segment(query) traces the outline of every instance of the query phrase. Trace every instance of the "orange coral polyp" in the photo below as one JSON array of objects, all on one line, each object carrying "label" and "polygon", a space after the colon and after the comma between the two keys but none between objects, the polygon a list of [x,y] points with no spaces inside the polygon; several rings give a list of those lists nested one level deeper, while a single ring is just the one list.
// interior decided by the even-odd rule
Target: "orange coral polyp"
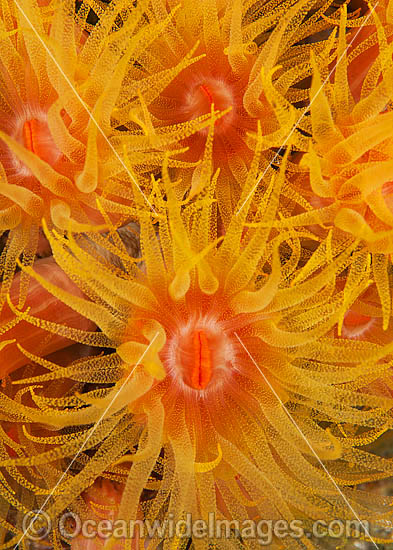
[{"label": "orange coral polyp", "polygon": [[[15,271],[17,259],[23,256],[25,264],[32,264],[36,251],[39,228],[43,218],[50,227],[55,226],[61,230],[99,231],[105,223],[97,205],[97,198],[109,205],[108,214],[113,223],[128,216],[132,209],[135,180],[130,182],[120,158],[110,140],[114,135],[110,122],[111,113],[114,108],[118,91],[115,75],[121,80],[120,60],[124,52],[109,48],[102,32],[107,35],[106,21],[111,14],[103,15],[87,36],[83,29],[83,15],[76,23],[74,1],[66,0],[59,5],[55,2],[23,1],[18,6],[11,0],[0,0],[0,33],[2,37],[2,56],[0,67],[1,104],[0,109],[0,232],[9,231],[0,266],[1,287],[0,298],[0,310],[3,305]],[[105,192],[116,177],[116,191]],[[22,301],[26,296],[26,284]]]},{"label": "orange coral polyp", "polygon": [[[274,148],[279,149],[290,134],[295,146],[302,150],[308,145],[304,134],[310,130],[304,116],[298,107],[308,101],[308,92],[303,86],[310,73],[309,55],[314,49],[320,51],[322,41],[316,46],[308,41],[314,30],[331,29],[331,24],[320,16],[326,11],[331,11],[332,3],[321,0],[284,0],[274,3],[274,9],[267,3],[254,0],[250,2],[209,0],[205,2],[184,1],[177,6],[165,0],[155,0],[146,20],[150,22],[155,19],[163,25],[161,33],[151,42],[148,55],[141,55],[137,65],[132,65],[115,115],[119,122],[129,119],[125,125],[129,132],[129,156],[149,147],[162,154],[169,153],[173,167],[177,168],[178,188],[183,193],[190,189],[193,196],[205,185],[201,173],[211,176],[219,167],[217,197],[220,213],[225,221],[230,216],[237,201],[254,153],[259,147],[265,150],[259,161],[262,171],[274,155]],[[297,64],[296,51],[299,47],[302,62]]]},{"label": "orange coral polyp", "polygon": [[[393,44],[388,42],[378,15],[374,14],[378,37],[380,67],[371,66],[364,80],[369,84],[364,87],[360,101],[356,102],[351,91],[348,67],[346,26],[347,22],[346,6],[343,6],[340,22],[339,40],[336,52],[338,62],[332,82],[322,83],[322,71],[317,61],[312,60],[314,72],[311,90],[311,109],[312,141],[300,164],[309,172],[310,189],[307,190],[307,177],[302,179],[304,171],[301,175],[300,193],[309,197],[310,204],[317,207],[294,217],[284,224],[309,226],[313,229],[318,224],[317,234],[326,236],[330,230],[333,240],[338,241],[345,239],[353,243],[358,242],[362,250],[362,264],[358,272],[370,270],[370,279],[376,283],[381,305],[384,330],[388,328],[392,310],[391,287],[389,280],[393,250],[393,209],[392,184],[393,152],[391,144],[393,116],[391,101],[393,94],[393,65],[392,58]],[[353,281],[349,279],[348,290]]]},{"label": "orange coral polyp", "polygon": [[[125,268],[121,271],[93,252],[82,237],[62,236],[53,230],[47,233],[57,261],[66,272],[74,273],[90,298],[79,299],[35,274],[41,284],[70,307],[97,324],[101,331],[93,334],[42,321],[22,311],[23,320],[90,345],[115,349],[113,353],[82,359],[63,370],[29,353],[29,357],[48,369],[49,373],[17,381],[30,386],[34,397],[38,383],[40,393],[32,405],[5,402],[0,411],[16,422],[44,423],[57,431],[56,448],[39,447],[27,457],[2,460],[2,467],[55,463],[58,457],[74,456],[94,423],[99,425],[84,450],[96,449],[76,474],[61,482],[48,511],[54,518],[74,502],[91,484],[114,464],[129,463],[118,516],[127,521],[136,517],[144,491],[153,483],[158,497],[143,503],[143,512],[150,521],[172,512],[174,518],[182,518],[189,510],[197,519],[213,513],[240,520],[256,516],[290,519],[297,513],[310,518],[352,517],[345,500],[337,497],[330,481],[282,408],[284,403],[322,460],[336,461],[341,475],[334,478],[351,504],[367,514],[364,493],[348,487],[373,478],[363,459],[368,458],[377,478],[391,475],[382,459],[356,448],[375,440],[391,419],[392,400],[389,396],[358,391],[376,380],[384,390],[384,376],[390,367],[383,348],[354,339],[344,342],[331,336],[347,302],[351,307],[355,292],[348,297],[335,284],[337,275],[363,257],[361,251],[325,249],[329,263],[321,265],[321,249],[315,252],[305,266],[298,266],[296,233],[277,236],[271,231],[284,178],[285,162],[261,198],[254,215],[247,201],[222,238],[217,238],[214,178],[196,200],[185,203],[177,199],[164,164],[161,194],[157,188],[158,228],[147,212],[140,213],[140,234],[143,262],[128,257],[116,246]],[[65,379],[99,384],[65,399],[62,410],[47,389],[47,381]],[[256,182],[257,158],[239,200],[244,202]],[[284,239],[291,252],[284,262],[277,252]],[[72,439],[58,430],[72,426],[80,429]],[[355,436],[347,437],[338,428],[344,421]],[[107,240],[112,251],[116,241]],[[328,418],[331,430],[323,428]]]}]

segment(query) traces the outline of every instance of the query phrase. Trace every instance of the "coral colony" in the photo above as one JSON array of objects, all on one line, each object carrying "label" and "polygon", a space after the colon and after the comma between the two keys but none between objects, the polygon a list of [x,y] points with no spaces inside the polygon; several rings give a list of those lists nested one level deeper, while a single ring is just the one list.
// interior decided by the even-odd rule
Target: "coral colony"
[{"label": "coral colony", "polygon": [[[326,548],[328,537],[339,548],[375,548],[393,540],[392,452],[393,404],[393,2],[389,0],[135,0],[0,0],[0,371],[0,548],[96,550],[254,550],[264,545],[279,550]],[[331,529],[319,537],[314,524],[352,523],[339,537]],[[105,526],[138,524],[131,532],[83,530],[105,520]],[[194,526],[227,521],[227,531],[188,529],[190,516]],[[143,527],[155,524],[162,528],[147,534]],[[298,526],[284,534],[274,526]],[[262,537],[273,526],[269,540]]]}]

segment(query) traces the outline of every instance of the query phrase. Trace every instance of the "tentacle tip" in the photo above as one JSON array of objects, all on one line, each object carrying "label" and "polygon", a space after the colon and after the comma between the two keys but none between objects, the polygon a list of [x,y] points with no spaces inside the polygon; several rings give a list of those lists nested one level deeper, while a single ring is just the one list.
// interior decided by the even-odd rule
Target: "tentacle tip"
[{"label": "tentacle tip", "polygon": [[7,340],[0,343],[0,350],[4,349],[7,346],[16,342],[16,340],[14,339],[9,339],[11,340]]},{"label": "tentacle tip", "polygon": [[344,314],[339,320],[337,324],[337,332],[339,337],[342,337],[342,333],[344,318]]}]

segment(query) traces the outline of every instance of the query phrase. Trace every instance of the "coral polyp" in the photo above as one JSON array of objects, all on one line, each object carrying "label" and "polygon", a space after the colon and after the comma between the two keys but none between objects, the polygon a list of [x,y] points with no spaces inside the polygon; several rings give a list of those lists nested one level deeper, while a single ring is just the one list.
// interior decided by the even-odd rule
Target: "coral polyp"
[{"label": "coral polyp", "polygon": [[262,545],[279,550],[320,550],[338,526],[341,533],[333,546],[351,549],[350,537],[384,543],[391,539],[393,497],[386,488],[393,477],[391,449],[393,394],[392,292],[393,284],[393,109],[393,1],[327,0],[33,0],[0,0],[0,548],[77,550],[255,550]]},{"label": "coral polyp", "polygon": [[[335,12],[330,2],[285,0],[270,7],[270,2],[220,2],[215,0],[199,3],[188,0],[175,7],[162,0],[152,2],[147,11],[146,22],[166,22],[163,30],[133,64],[125,81],[115,115],[130,135],[128,147],[130,156],[142,150],[152,150],[162,154],[170,151],[178,179],[177,185],[180,194],[191,190],[191,196],[203,188],[206,173],[210,176],[220,167],[220,172],[216,193],[224,224],[237,204],[256,147],[262,146],[266,152],[259,163],[262,171],[273,158],[278,165],[281,157],[273,149],[285,148],[287,136],[292,133],[292,143],[303,151],[307,146],[306,134],[308,125],[303,115],[309,99],[310,52],[319,53],[327,47],[326,35],[333,26],[324,15]],[[258,136],[258,123],[263,131]],[[311,40],[311,35],[317,35],[319,39]]]},{"label": "coral polyp", "polygon": [[[9,232],[6,246],[2,252],[1,271],[2,281],[1,306],[10,287],[17,260],[21,256],[24,264],[31,264],[36,251],[42,219],[62,230],[94,230],[99,230],[104,221],[97,207],[97,197],[107,204],[109,212],[117,212],[119,220],[124,209],[124,197],[132,201],[134,182],[126,177],[116,181],[116,190],[112,191],[116,175],[125,171],[121,159],[109,141],[112,134],[110,117],[116,98],[116,81],[110,81],[118,69],[123,52],[98,41],[113,16],[105,17],[89,35],[75,21],[74,2],[17,2],[3,0],[0,5],[1,70],[0,139],[0,231]],[[25,299],[27,286],[23,284],[21,290],[21,300]]]},{"label": "coral polyp", "polygon": [[[257,119],[249,116],[243,105],[243,97],[246,84],[244,75],[240,80],[235,78],[229,66],[223,70],[223,61],[219,62],[217,71],[213,71],[206,65],[199,68],[201,61],[182,72],[163,93],[171,98],[164,101],[160,101],[150,106],[150,111],[162,125],[181,124],[185,126],[193,124],[197,128],[195,121],[202,119],[208,122],[213,107],[218,112],[223,115],[215,121],[212,156],[216,166],[223,166],[227,163],[233,164],[234,158],[240,158],[244,161],[249,161],[252,154],[247,144],[247,133],[256,132]],[[181,141],[182,145],[189,148],[188,153],[182,155],[188,160],[196,162],[202,160],[209,129],[206,125]],[[275,118],[272,108],[266,105],[265,109],[266,119]],[[169,110],[165,103],[173,102],[173,107]]]},{"label": "coral polyp", "polygon": [[[139,517],[141,504],[144,520],[170,516],[182,520],[187,513],[206,520],[211,512],[219,518],[245,520],[259,517],[290,520],[300,514],[309,523],[315,518],[353,517],[349,505],[370,518],[375,509],[381,511],[387,499],[367,495],[348,486],[388,476],[392,466],[361,448],[378,437],[388,427],[393,399],[370,391],[373,380],[388,388],[390,364],[387,358],[391,348],[354,340],[340,341],[331,336],[341,314],[346,295],[335,286],[335,277],[344,271],[358,252],[354,250],[334,251],[330,261],[315,276],[307,277],[307,265],[299,267],[297,252],[303,233],[287,232],[275,236],[272,231],[284,178],[284,168],[273,177],[257,209],[251,209],[250,199],[223,236],[217,236],[213,179],[195,201],[183,203],[176,198],[164,164],[163,181],[155,183],[158,228],[147,211],[140,216],[142,258],[130,258],[118,247],[123,269],[115,269],[101,255],[92,255],[85,238],[76,236],[65,239],[54,230],[47,232],[56,260],[66,272],[72,272],[91,299],[74,297],[25,267],[48,291],[99,326],[102,333],[89,333],[37,319],[26,312],[14,312],[25,321],[84,343],[116,349],[105,355],[83,359],[63,368],[36,356],[32,349],[23,352],[49,373],[36,376],[14,378],[14,384],[30,389],[30,398],[17,404],[5,398],[1,413],[14,422],[44,423],[53,430],[78,429],[74,437],[58,433],[49,452],[42,436],[28,457],[4,459],[0,464],[4,468],[40,465],[70,459],[84,441],[84,450],[92,453],[87,464],[77,458],[78,470],[56,485],[46,511],[54,517],[69,505],[78,507],[79,496],[102,474],[123,476],[124,490],[117,516],[127,521]],[[64,380],[75,382],[75,388],[61,403],[44,390],[49,381]],[[253,185],[259,159],[255,159],[240,200],[245,200]],[[337,464],[328,477],[320,461]],[[96,389],[85,391],[78,381],[98,384]],[[288,246],[287,261],[280,260],[279,249]],[[148,501],[142,496],[154,487],[155,497]],[[113,253],[117,243],[108,240],[107,245]],[[308,446],[294,426],[307,435]],[[219,546],[232,548],[230,539]],[[97,427],[88,438],[93,422]],[[243,548],[252,548],[245,539]]]},{"label": "coral polyp", "polygon": [[372,263],[371,279],[376,283],[379,294],[385,330],[388,326],[391,313],[391,301],[389,275],[393,250],[393,206],[391,172],[393,159],[391,142],[393,114],[391,108],[393,73],[392,55],[393,45],[388,43],[384,29],[377,14],[368,15],[376,20],[374,25],[380,51],[377,64],[371,64],[363,80],[360,100],[356,102],[352,95],[348,69],[346,29],[347,21],[346,9],[342,10],[340,23],[339,42],[336,50],[337,64],[332,81],[324,80],[326,72],[314,59],[314,73],[311,91],[311,106],[312,138],[308,152],[302,159],[300,166],[304,169],[294,187],[310,201],[311,207],[305,212],[288,220],[288,224],[309,225],[320,237],[330,235],[335,242],[358,242],[363,251],[362,269],[367,269],[367,263]]},{"label": "coral polyp", "polygon": [[[7,332],[7,340],[15,342],[7,348],[7,360],[1,365],[0,374],[2,380],[12,371],[28,363],[28,359],[17,349],[16,342],[35,350],[39,354],[46,355],[73,344],[65,338],[47,334],[38,327],[34,328],[22,321],[10,327]],[[94,324],[90,322],[86,323],[86,319],[78,315],[74,311],[60,303],[55,297],[44,290],[35,280],[30,281],[29,290],[26,300],[26,305],[32,315],[38,315],[43,319],[49,320],[55,315],[68,324],[75,327],[94,330]],[[65,277],[64,272],[56,266],[53,258],[46,258],[35,262],[35,269],[43,276],[78,296],[83,296],[81,290],[74,285],[69,278]],[[9,295],[12,303],[18,303],[21,278],[20,272],[15,277],[11,286]],[[3,309],[1,319],[4,326],[11,325],[16,317],[6,304]]]},{"label": "coral polyp", "polygon": [[[104,522],[116,522],[118,512],[121,500],[122,488],[120,484],[111,482],[106,479],[98,479],[83,495],[83,500],[86,504],[88,512],[86,516],[91,525],[95,522],[104,524]],[[99,550],[104,549],[109,537],[103,530],[102,536],[98,535],[94,536],[94,531],[89,537],[88,543],[86,537],[81,533],[72,538],[71,546],[71,550]],[[121,536],[116,539],[111,541],[113,550],[126,550],[125,541]],[[136,526],[134,536],[129,538],[134,539],[130,546],[130,550],[138,550],[139,539]],[[70,521],[71,525],[67,526],[71,534],[76,527]]]}]

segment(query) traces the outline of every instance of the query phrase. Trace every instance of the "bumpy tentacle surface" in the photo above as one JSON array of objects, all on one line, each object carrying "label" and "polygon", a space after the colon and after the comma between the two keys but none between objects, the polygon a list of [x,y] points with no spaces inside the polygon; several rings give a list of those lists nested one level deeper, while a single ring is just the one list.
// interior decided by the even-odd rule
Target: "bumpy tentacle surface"
[{"label": "bumpy tentacle surface", "polygon": [[[23,320],[79,342],[114,349],[109,354],[81,359],[64,368],[34,355],[34,350],[21,350],[45,371],[37,375],[15,379],[3,396],[0,404],[3,415],[20,426],[19,457],[5,456],[0,462],[3,471],[64,467],[90,433],[85,449],[91,453],[88,463],[77,457],[77,467],[55,490],[47,510],[54,517],[70,505],[75,506],[96,477],[118,473],[125,484],[117,515],[126,520],[136,518],[142,501],[143,517],[152,521],[168,513],[179,519],[192,512],[194,518],[207,519],[210,512],[227,519],[265,517],[290,521],[301,514],[306,522],[316,518],[353,517],[343,495],[359,514],[378,522],[388,517],[387,499],[354,490],[353,485],[391,475],[392,462],[369,453],[363,448],[391,427],[391,345],[333,336],[344,310],[356,300],[340,288],[340,276],[353,261],[362,262],[361,248],[328,249],[322,242],[315,255],[328,254],[327,264],[311,276],[306,262],[303,268],[292,258],[302,239],[302,231],[277,234],[270,228],[277,215],[280,192],[285,180],[285,166],[272,179],[255,213],[248,203],[222,237],[216,231],[215,177],[195,201],[177,201],[165,165],[162,180],[155,183],[158,227],[147,212],[140,217],[142,258],[127,257],[117,240],[107,245],[118,250],[124,268],[116,269],[102,256],[92,255],[85,238],[75,235],[65,239],[56,230],[46,232],[56,260],[66,273],[72,273],[87,297],[80,298],[62,289],[29,268],[24,268],[49,292],[102,329],[94,334],[41,320],[25,312],[15,311]],[[60,399],[46,390],[59,381],[75,383],[74,389]],[[246,198],[257,176],[257,158],[242,192]],[[151,485],[156,487],[155,499],[143,502],[143,493]],[[37,438],[36,426],[44,423],[51,431]],[[370,267],[357,278],[360,289],[368,279]],[[279,250],[288,246],[287,261],[280,260]],[[29,455],[22,453],[26,437],[31,441]],[[308,440],[310,448],[294,427],[291,417]],[[332,470],[330,479],[316,456]],[[84,389],[84,383],[94,383],[96,389]]]},{"label": "bumpy tentacle surface", "polygon": [[[99,1],[43,0],[0,0],[0,278],[1,385],[0,390],[0,548],[31,548],[24,520],[31,510],[43,507],[53,523],[47,543],[59,550],[68,542],[57,522],[64,512],[76,513],[81,520],[157,521],[216,518],[245,526],[247,521],[299,521],[310,532],[315,521],[366,519],[376,541],[383,541],[382,530],[392,526],[393,498],[372,491],[369,486],[392,477],[393,461],[377,448],[392,432],[392,229],[391,174],[393,13],[392,0],[335,2],[328,0],[184,0]],[[225,537],[213,531],[208,538],[164,529],[127,538],[75,537],[70,550],[189,550],[190,539],[195,550],[256,550],[260,533],[249,536],[231,526]],[[283,550],[320,548],[319,543],[304,535],[274,538],[271,547]],[[132,217],[131,231],[139,246],[128,246],[121,226]],[[50,258],[35,260],[37,251]]]}]

